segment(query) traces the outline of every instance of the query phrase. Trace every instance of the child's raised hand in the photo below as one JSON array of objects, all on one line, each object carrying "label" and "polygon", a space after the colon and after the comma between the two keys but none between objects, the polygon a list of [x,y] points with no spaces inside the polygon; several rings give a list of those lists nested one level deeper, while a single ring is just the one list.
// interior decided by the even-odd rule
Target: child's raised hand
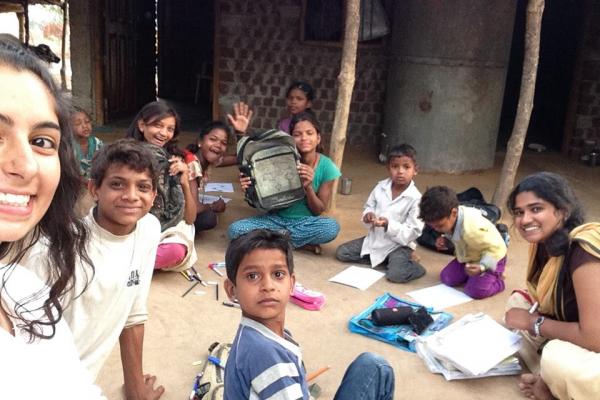
[{"label": "child's raised hand", "polygon": [[465,266],[465,270],[466,274],[472,277],[477,276],[481,274],[485,271],[481,264],[476,264],[466,263]]},{"label": "child's raised hand", "polygon": [[307,189],[312,183],[314,176],[314,170],[308,165],[299,162],[297,167],[304,189]]},{"label": "child's raised hand", "polygon": [[251,178],[242,173],[240,173],[239,178],[240,185],[243,192],[247,192],[246,191],[252,184]]},{"label": "child's raised hand", "polygon": [[236,102],[233,106],[234,115],[228,114],[227,115],[228,120],[236,132],[246,133],[251,119],[253,114],[253,112],[246,103],[242,102]]},{"label": "child's raised hand", "polygon": [[372,212],[367,212],[363,217],[363,222],[366,224],[373,224],[377,218],[376,219],[376,215]]}]

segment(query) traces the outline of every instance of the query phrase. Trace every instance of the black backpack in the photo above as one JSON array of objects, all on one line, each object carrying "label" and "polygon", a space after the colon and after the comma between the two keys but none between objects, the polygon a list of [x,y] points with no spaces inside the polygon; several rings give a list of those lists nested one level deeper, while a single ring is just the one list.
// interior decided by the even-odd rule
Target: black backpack
[{"label": "black backpack", "polygon": [[[494,224],[504,240],[508,247],[510,238],[507,225],[501,223],[497,223],[501,216],[501,210],[493,204],[486,202],[480,190],[474,187],[470,188],[457,194],[457,197],[460,205],[478,209],[484,216]],[[433,250],[452,255],[454,254],[454,245],[447,239],[447,250],[437,250],[435,245],[436,239],[442,235],[425,224],[421,235],[417,240],[418,244]]]},{"label": "black backpack", "polygon": [[297,169],[297,165],[300,159],[294,140],[288,133],[274,129],[242,137],[237,146],[237,158],[240,172],[252,179],[252,185],[246,190],[245,199],[250,205],[264,212],[285,208],[305,197],[305,192]]}]

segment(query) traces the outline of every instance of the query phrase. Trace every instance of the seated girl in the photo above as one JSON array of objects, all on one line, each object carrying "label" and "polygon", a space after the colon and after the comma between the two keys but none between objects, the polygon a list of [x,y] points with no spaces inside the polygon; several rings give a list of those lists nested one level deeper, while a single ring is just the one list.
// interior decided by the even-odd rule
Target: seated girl
[{"label": "seated girl", "polygon": [[194,243],[194,222],[196,218],[196,202],[191,191],[189,182],[188,167],[183,159],[183,152],[176,147],[176,140],[179,134],[179,117],[175,110],[168,104],[162,101],[155,101],[145,105],[135,117],[127,132],[126,136],[150,143],[156,160],[159,173],[156,199],[150,212],[158,218],[161,224],[161,239],[156,258],[155,269],[183,270],[193,266],[197,259]]},{"label": "seated girl", "polygon": [[[189,145],[184,152],[184,157],[189,169],[190,188],[194,199],[196,203],[197,215],[194,223],[196,232],[213,229],[218,223],[217,214],[225,211],[226,207],[225,201],[221,199],[209,204],[203,203],[204,187],[209,181],[209,167],[216,167],[237,165],[237,155],[226,155],[227,147],[232,136],[230,127],[220,121],[212,121],[205,125],[201,130],[196,144]],[[245,134],[250,120],[252,116],[252,112],[244,102],[234,104],[234,114],[226,116],[237,134]]]},{"label": "seated girl", "polygon": [[525,397],[537,399],[600,399],[600,321],[597,317],[600,301],[600,223],[584,223],[583,209],[565,179],[555,174],[542,172],[527,177],[515,187],[509,197],[507,205],[514,218],[514,224],[523,238],[531,244],[527,275],[527,290],[515,290],[509,299],[505,322],[508,327],[520,330],[524,338],[521,355],[533,374],[522,374],[520,386]]},{"label": "seated girl", "polygon": [[[306,194],[304,199],[298,201],[287,208],[263,215],[248,218],[237,221],[230,225],[228,231],[229,238],[233,239],[252,230],[261,228],[275,230],[284,230],[289,231],[294,248],[304,248],[320,255],[321,250],[319,245],[334,240],[339,232],[339,225],[335,219],[318,216],[325,211],[330,199],[334,182],[341,174],[339,170],[329,158],[319,152],[321,137],[320,127],[313,114],[305,112],[294,116],[290,126],[291,132],[302,159],[297,168]],[[251,184],[251,178],[240,175],[240,183],[244,192]]]}]

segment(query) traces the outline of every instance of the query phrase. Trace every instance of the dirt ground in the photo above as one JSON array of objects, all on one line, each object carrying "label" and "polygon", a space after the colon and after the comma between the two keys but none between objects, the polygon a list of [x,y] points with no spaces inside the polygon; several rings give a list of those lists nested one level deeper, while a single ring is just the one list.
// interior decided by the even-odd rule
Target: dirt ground
[{"label": "dirt ground", "polygon": [[[451,258],[419,247],[417,252],[428,272],[426,276],[408,284],[392,284],[383,279],[364,291],[328,282],[329,278],[349,265],[336,261],[333,255],[337,246],[346,241],[364,235],[365,231],[359,220],[364,202],[377,181],[386,177],[386,169],[361,149],[348,148],[342,174],[353,179],[352,195],[339,195],[335,215],[341,226],[341,232],[335,241],[323,246],[324,253],[319,256],[300,251],[294,253],[297,280],[309,288],[323,292],[328,299],[324,308],[317,312],[304,310],[292,304],[288,306],[286,321],[296,340],[302,345],[305,364],[309,372],[328,365],[332,369],[315,380],[322,389],[322,399],[332,398],[348,364],[361,352],[370,351],[383,355],[395,369],[397,399],[440,399],[450,400],[479,399],[494,400],[520,397],[516,377],[501,377],[448,382],[438,375],[431,374],[417,355],[350,332],[347,327],[349,319],[371,304],[374,299],[385,292],[407,298],[405,292],[439,283],[439,271]],[[221,278],[207,268],[208,262],[223,261],[227,243],[226,228],[234,220],[255,214],[253,210],[244,203],[236,177],[237,168],[222,168],[213,171],[211,181],[216,182],[234,182],[235,191],[227,210],[221,217],[217,229],[197,235],[196,246],[199,257],[198,268],[204,278],[219,281],[219,301],[215,300],[215,290],[210,286],[203,295],[191,293],[185,297],[180,297],[190,284],[178,273],[158,273],[154,275],[149,300],[150,318],[146,325],[144,349],[144,371],[158,376],[158,380],[167,389],[162,399],[188,399],[194,377],[201,367],[192,365],[194,361],[205,359],[208,346],[215,341],[226,342],[233,341],[241,311],[221,305],[225,296]],[[537,171],[546,170],[561,173],[570,180],[587,211],[588,220],[600,220],[600,168],[594,169],[555,154],[539,153],[525,153],[518,177]],[[511,289],[524,286],[527,245],[516,232],[511,231],[506,282],[507,290],[489,299],[474,301],[447,309],[457,319],[468,312],[483,311],[499,321],[502,317],[505,303]],[[490,201],[499,173],[502,156],[499,155],[494,170],[458,175],[419,173],[415,180],[422,193],[428,186],[443,184],[460,191],[476,185]],[[122,399],[122,372],[117,345],[98,378],[98,383],[110,399]]]}]

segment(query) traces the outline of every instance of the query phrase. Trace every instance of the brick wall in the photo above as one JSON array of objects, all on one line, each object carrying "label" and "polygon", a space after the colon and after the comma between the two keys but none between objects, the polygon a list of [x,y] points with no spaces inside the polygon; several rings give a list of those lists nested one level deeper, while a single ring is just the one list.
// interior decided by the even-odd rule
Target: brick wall
[{"label": "brick wall", "polygon": [[580,79],[576,84],[578,85],[578,92],[575,128],[569,148],[571,153],[578,154],[581,150],[583,146],[583,141],[587,139],[595,140],[597,145],[600,145],[600,0],[593,0],[593,5],[588,9],[591,11],[590,20],[588,24],[588,29],[584,34],[584,42],[582,52]]},{"label": "brick wall", "polygon": [[[219,0],[217,26],[219,59],[217,63],[219,84],[218,91],[222,103],[228,104],[228,100],[238,98],[250,103],[255,112],[252,128],[263,129],[276,127],[278,120],[288,116],[285,101],[285,90],[295,80],[306,80],[316,89],[316,98],[312,107],[323,127],[326,143],[331,132],[334,116],[337,89],[337,76],[339,72],[341,56],[341,47],[316,46],[300,43],[301,0],[295,0]],[[384,46],[358,49],[356,81],[351,106],[348,129],[348,144],[374,144],[378,142],[381,129],[387,67],[386,51]]]}]

